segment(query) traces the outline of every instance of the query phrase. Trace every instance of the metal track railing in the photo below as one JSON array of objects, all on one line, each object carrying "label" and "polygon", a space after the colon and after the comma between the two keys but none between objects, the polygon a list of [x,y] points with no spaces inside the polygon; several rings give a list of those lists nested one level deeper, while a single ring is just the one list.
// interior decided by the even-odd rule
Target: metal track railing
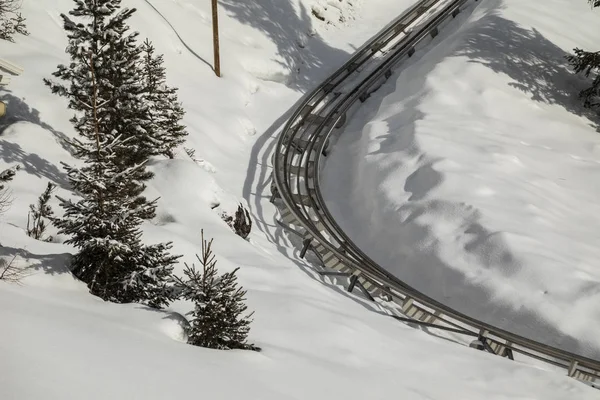
[{"label": "metal track railing", "polygon": [[515,352],[565,369],[568,375],[593,386],[600,373],[600,362],[589,358],[556,348],[507,331],[470,317],[443,304],[411,287],[382,268],[357,247],[339,226],[328,210],[320,190],[320,167],[328,149],[330,137],[335,130],[342,128],[352,107],[365,100],[392,75],[392,69],[401,61],[414,54],[416,46],[437,35],[440,25],[460,12],[467,4],[478,0],[423,0],[418,2],[366,43],[341,67],[320,85],[305,97],[286,124],[278,139],[273,156],[273,170],[272,199],[279,207],[281,216],[280,225],[303,240],[302,257],[309,251],[313,252],[321,262],[323,275],[349,276],[348,291],[359,288],[368,299],[381,298],[394,303],[403,316],[393,315],[398,319],[476,337],[484,350],[513,359]]}]

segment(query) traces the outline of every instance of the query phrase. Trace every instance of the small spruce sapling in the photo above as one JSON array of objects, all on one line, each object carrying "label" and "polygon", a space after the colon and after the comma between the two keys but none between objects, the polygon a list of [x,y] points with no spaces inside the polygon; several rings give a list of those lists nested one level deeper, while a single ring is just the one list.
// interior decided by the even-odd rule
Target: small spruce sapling
[{"label": "small spruce sapling", "polygon": [[244,303],[246,293],[237,283],[236,270],[218,277],[216,266],[217,262],[211,248],[213,240],[209,242],[205,240],[202,231],[202,255],[196,257],[202,266],[202,273],[193,266],[186,265],[184,270],[185,280],[175,276],[175,290],[181,298],[194,302],[194,309],[188,313],[188,342],[193,345],[217,349],[245,349],[259,351],[259,348],[246,342],[250,327],[252,313],[245,315],[247,307]]},{"label": "small spruce sapling", "polygon": [[53,215],[53,211],[49,203],[52,194],[56,187],[54,183],[49,182],[45,190],[38,199],[38,204],[30,204],[30,212],[28,213],[27,232],[28,236],[35,238],[33,239],[49,242],[52,240],[52,236],[50,236],[43,238],[47,226],[45,220],[52,220]]}]

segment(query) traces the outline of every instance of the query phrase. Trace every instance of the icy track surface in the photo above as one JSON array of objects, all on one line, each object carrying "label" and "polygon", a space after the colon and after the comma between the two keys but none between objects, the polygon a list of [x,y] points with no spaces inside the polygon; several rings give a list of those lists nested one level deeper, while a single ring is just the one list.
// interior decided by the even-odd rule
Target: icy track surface
[{"label": "icy track surface", "polygon": [[[14,201],[9,211],[0,218],[0,255],[27,269],[28,276],[20,286],[0,282],[0,400],[161,400],[176,399],[245,400],[374,400],[394,398],[416,400],[597,399],[598,392],[544,366],[530,366],[469,349],[409,327],[382,315],[380,309],[313,273],[275,223],[276,209],[268,202],[271,154],[277,130],[301,95],[322,80],[366,40],[412,3],[407,0],[330,1],[324,0],[220,0],[223,79],[215,78],[210,67],[212,57],[209,1],[182,0],[123,0],[124,5],[138,8],[131,25],[155,43],[158,52],[164,53],[169,83],[179,87],[190,135],[186,146],[196,149],[196,163],[182,152],[173,160],[155,159],[151,166],[156,176],[150,183],[147,196],[160,198],[156,219],[144,225],[144,238],[149,244],[173,239],[175,253],[184,255],[181,262],[193,262],[200,249],[200,229],[214,239],[219,271],[225,272],[240,266],[239,279],[247,291],[249,309],[255,311],[250,340],[264,349],[261,353],[233,351],[222,352],[187,346],[178,315],[192,308],[188,303],[177,303],[165,312],[153,311],[139,305],[117,305],[99,301],[71,276],[66,266],[73,249],[60,243],[66,238],[58,236],[52,243],[37,242],[26,236],[27,210],[50,181],[57,183],[59,196],[73,197],[59,162],[74,162],[62,141],[74,134],[65,100],[52,95],[41,81],[66,60],[66,42],[58,14],[74,7],[72,0],[24,0],[23,9],[32,36],[17,38],[17,43],[0,42],[1,56],[26,68],[24,75],[16,77],[0,97],[9,103],[9,114],[0,121],[0,170],[19,163],[23,167],[10,185]],[[235,210],[240,200],[250,208],[255,223],[248,242],[234,235],[218,214]],[[314,17],[312,7],[322,7],[317,13],[326,21]]]},{"label": "icy track surface", "polygon": [[365,103],[338,141],[324,171],[323,191],[335,218],[361,248],[377,262],[414,287],[459,310],[500,327],[570,350],[597,357],[600,341],[600,135],[597,124],[581,107],[576,93],[591,82],[571,73],[563,57],[574,47],[596,49],[600,23],[600,12],[591,10],[585,1],[555,0],[540,2],[513,0],[487,0],[460,16],[458,22],[445,28],[429,52],[419,51],[396,78]]}]

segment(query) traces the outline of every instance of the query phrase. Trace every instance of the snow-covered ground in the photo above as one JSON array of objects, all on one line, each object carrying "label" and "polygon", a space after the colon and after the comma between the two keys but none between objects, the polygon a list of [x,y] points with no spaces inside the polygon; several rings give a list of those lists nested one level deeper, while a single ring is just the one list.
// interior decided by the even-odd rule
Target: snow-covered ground
[{"label": "snow-covered ground", "polygon": [[600,185],[600,136],[597,123],[582,107],[576,93],[591,82],[570,72],[564,56],[574,48],[597,49],[600,20],[600,11],[592,11],[586,1],[552,0],[542,2],[511,0],[488,0],[464,13],[429,46],[404,65],[396,80],[370,99],[359,111],[341,137],[327,165],[323,186],[334,216],[360,247],[380,264],[411,285],[457,309],[501,327],[581,353],[598,355],[600,347]]},{"label": "snow-covered ground", "polygon": [[[22,65],[26,72],[0,93],[1,99],[9,103],[9,114],[0,121],[0,169],[18,164],[23,166],[10,186],[14,204],[0,219],[0,255],[26,269],[27,277],[18,285],[0,282],[0,399],[170,399],[193,396],[215,399],[383,399],[391,396],[412,399],[504,399],[508,398],[593,399],[598,392],[553,371],[487,355],[408,327],[382,315],[375,306],[314,275],[274,222],[276,211],[269,201],[270,152],[277,129],[300,96],[349,56],[359,46],[412,2],[408,0],[331,1],[319,0],[225,0],[221,2],[222,80],[212,76],[209,1],[183,0],[125,0],[124,5],[138,7],[132,26],[154,42],[159,52],[164,53],[170,85],[179,86],[190,134],[187,146],[196,149],[197,163],[182,153],[174,160],[153,160],[152,169],[156,173],[147,194],[161,196],[157,218],[143,227],[147,242],[174,240],[174,251],[190,263],[200,248],[200,229],[213,238],[221,272],[240,266],[240,281],[248,291],[248,307],[256,312],[250,340],[264,349],[261,353],[236,351],[220,352],[185,345],[177,312],[185,312],[189,306],[178,302],[167,312],[156,312],[139,305],[108,304],[88,294],[87,287],[73,278],[66,267],[71,249],[57,236],[52,243],[38,242],[25,235],[28,208],[51,180],[58,185],[58,195],[71,196],[60,161],[74,162],[62,140],[73,135],[65,100],[52,95],[42,83],[66,57],[66,42],[58,14],[73,7],[72,0],[26,0],[22,5],[32,36],[17,38],[17,44],[0,42],[1,57]],[[234,235],[218,214],[233,211],[240,200],[249,206],[256,224],[248,242]]]}]

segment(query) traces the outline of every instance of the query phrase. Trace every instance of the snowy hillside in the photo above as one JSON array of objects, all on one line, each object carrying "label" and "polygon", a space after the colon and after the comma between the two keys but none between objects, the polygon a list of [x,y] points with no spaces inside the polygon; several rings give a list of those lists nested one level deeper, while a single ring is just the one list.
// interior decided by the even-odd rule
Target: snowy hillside
[{"label": "snowy hillside", "polygon": [[600,139],[597,122],[582,106],[576,94],[590,82],[572,73],[563,57],[575,47],[596,49],[600,22],[600,12],[592,10],[585,1],[554,0],[541,3],[506,0],[488,0],[460,16],[460,23],[448,28],[433,44],[434,48],[408,63],[397,79],[363,107],[339,141],[327,166],[324,186],[334,215],[369,256],[410,284],[457,309],[503,328],[577,352],[598,356],[600,347],[600,204]]},{"label": "snowy hillside", "polygon": [[[63,140],[74,135],[65,100],[51,94],[41,81],[67,60],[66,40],[59,15],[75,4],[69,0],[26,0],[22,5],[31,36],[16,38],[16,43],[0,42],[1,57],[23,66],[26,71],[0,92],[0,99],[9,105],[8,115],[0,119],[0,170],[16,165],[22,166],[9,186],[13,200],[11,208],[0,218],[0,255],[26,270],[21,286],[0,281],[0,355],[0,396],[1,400],[50,399],[170,399],[186,397],[273,399],[380,399],[394,397],[412,399],[504,399],[508,398],[595,399],[598,392],[544,366],[531,366],[478,352],[396,322],[369,303],[314,274],[273,221],[277,211],[269,202],[270,154],[277,129],[298,99],[373,34],[412,3],[408,0],[331,1],[319,0],[226,0],[221,2],[222,80],[213,75],[209,1],[189,0],[123,0],[124,5],[138,8],[132,26],[154,42],[158,51],[165,54],[169,83],[180,88],[179,96],[187,112],[185,122],[190,133],[186,146],[196,150],[196,163],[182,151],[174,160],[154,159],[151,166],[156,175],[149,185],[147,197],[160,196],[157,217],[144,225],[144,239],[151,243],[172,240],[174,253],[183,255],[176,273],[200,251],[200,229],[213,238],[221,272],[240,267],[239,278],[246,289],[249,309],[255,311],[250,340],[263,349],[262,353],[212,350],[186,345],[178,314],[189,310],[189,303],[176,303],[165,313],[134,304],[120,305],[104,302],[89,294],[86,285],[74,279],[66,267],[73,248],[60,243],[66,238],[58,236],[48,244],[26,236],[27,210],[50,181],[58,185],[56,195],[73,196],[59,162],[75,163]],[[249,206],[255,223],[248,242],[234,235],[219,214],[234,211],[239,201]],[[413,90],[420,90],[426,73],[412,69],[415,77]]]}]

